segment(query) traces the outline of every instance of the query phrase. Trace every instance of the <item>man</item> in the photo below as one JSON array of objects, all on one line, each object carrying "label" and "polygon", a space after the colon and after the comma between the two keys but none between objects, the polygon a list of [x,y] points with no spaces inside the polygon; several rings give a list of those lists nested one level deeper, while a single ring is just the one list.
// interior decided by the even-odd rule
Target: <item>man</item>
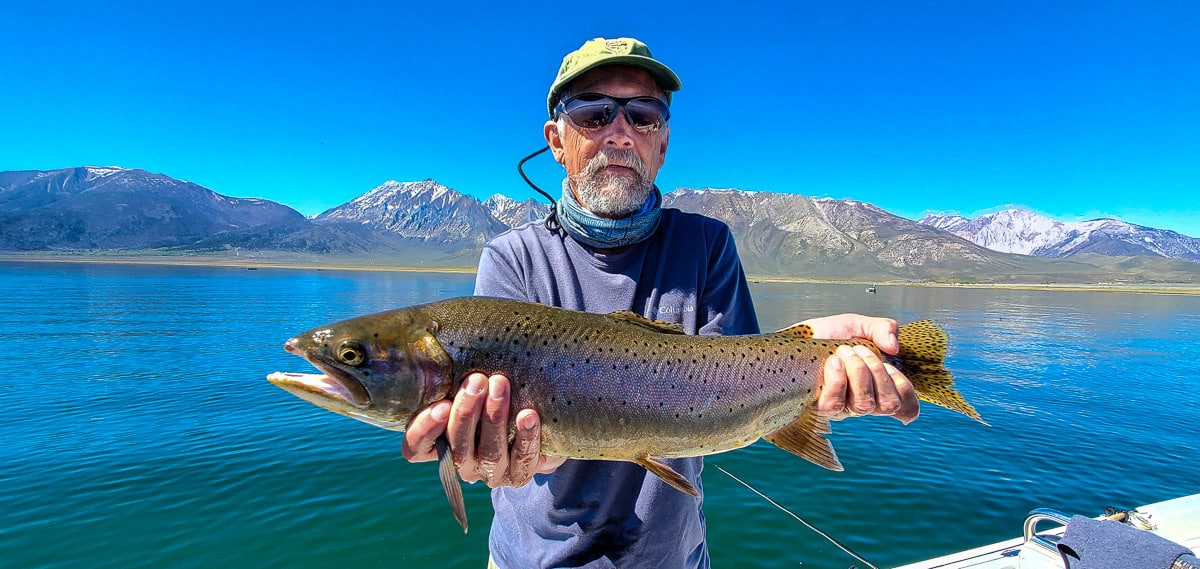
[{"label": "man", "polygon": [[[532,223],[502,234],[486,245],[478,270],[475,294],[513,298],[597,313],[631,310],[647,317],[679,323],[688,334],[750,334],[759,332],[748,287],[729,229],[717,220],[660,207],[661,196],[654,182],[669,145],[669,97],[682,86],[677,76],[637,40],[596,38],[565,58],[547,99],[550,118],[543,127],[547,144],[567,173],[553,223]],[[701,500],[680,492],[634,463],[570,460],[539,455],[539,419],[531,409],[517,411],[515,441],[508,443],[509,377],[471,374],[453,402],[434,404],[409,423],[403,455],[411,461],[434,460],[435,439],[445,432],[464,481],[482,480],[491,487],[495,514],[490,537],[492,567],[709,567]],[[918,415],[918,402],[908,379],[868,351],[844,347],[826,361],[818,410],[833,416],[870,413],[891,415],[907,423]],[[840,314],[806,321],[820,338],[869,338],[887,352],[897,352],[894,320]],[[701,491],[701,457],[666,461]]]}]

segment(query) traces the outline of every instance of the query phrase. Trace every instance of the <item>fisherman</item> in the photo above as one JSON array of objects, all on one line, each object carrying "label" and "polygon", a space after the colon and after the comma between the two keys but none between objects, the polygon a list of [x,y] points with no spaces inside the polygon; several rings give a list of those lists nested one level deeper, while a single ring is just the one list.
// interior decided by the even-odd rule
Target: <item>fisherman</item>
[{"label": "fisherman", "polygon": [[[475,294],[518,299],[596,313],[630,310],[649,318],[680,324],[688,334],[737,335],[760,332],[748,286],[729,228],[718,220],[661,207],[662,197],[654,182],[668,150],[671,96],[682,87],[679,78],[635,38],[595,38],[565,57],[546,99],[549,117],[542,130],[553,156],[566,170],[562,193],[550,218],[503,233],[487,244],[478,267]],[[684,494],[635,463],[562,459],[539,454],[539,416],[531,409],[517,410],[515,439],[509,445],[509,384],[521,378],[471,374],[454,399],[429,406],[408,424],[402,454],[412,462],[436,460],[435,440],[446,433],[462,479],[491,486],[494,515],[489,542],[489,567],[517,568],[540,567],[710,567],[701,499]],[[842,347],[824,363],[824,381],[816,410],[831,417],[860,414],[890,415],[906,423],[916,418],[920,408],[911,384],[901,373],[866,349]],[[898,352],[895,320],[843,314],[807,320],[817,337],[835,339],[866,338],[889,354]],[[665,459],[701,492],[702,458]]]}]

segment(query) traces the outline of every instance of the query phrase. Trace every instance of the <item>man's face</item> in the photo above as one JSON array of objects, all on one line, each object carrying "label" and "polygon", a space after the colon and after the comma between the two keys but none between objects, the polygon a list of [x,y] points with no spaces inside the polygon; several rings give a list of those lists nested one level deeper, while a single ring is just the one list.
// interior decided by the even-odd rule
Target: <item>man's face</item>
[{"label": "man's face", "polygon": [[[545,137],[557,161],[564,166],[573,195],[585,208],[602,217],[619,218],[628,216],[640,209],[652,189],[658,171],[664,162],[669,136],[669,126],[665,125],[660,129],[642,132],[630,125],[623,112],[619,112],[612,123],[597,129],[582,129],[565,117],[558,121],[548,121],[544,128]],[[640,68],[613,65],[594,69],[580,76],[570,84],[568,94],[573,95],[592,92],[622,98],[646,96],[661,98],[662,94],[652,76]]]}]

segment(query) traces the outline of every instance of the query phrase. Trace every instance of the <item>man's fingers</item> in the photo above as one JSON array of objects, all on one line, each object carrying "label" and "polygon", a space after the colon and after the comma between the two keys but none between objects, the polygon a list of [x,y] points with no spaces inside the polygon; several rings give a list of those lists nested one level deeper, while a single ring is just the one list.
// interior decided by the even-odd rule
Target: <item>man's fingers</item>
[{"label": "man's fingers", "polygon": [[896,320],[888,318],[872,318],[868,331],[868,337],[882,352],[894,355],[898,353],[899,347],[897,335],[898,331],[898,324]]},{"label": "man's fingers", "polygon": [[912,383],[905,375],[892,365],[885,363],[885,368],[892,380],[900,399],[900,407],[891,415],[902,423],[907,424],[919,417],[920,407],[919,398]]},{"label": "man's fingers", "polygon": [[828,357],[825,362],[821,386],[816,409],[819,413],[832,416],[841,414],[846,406],[846,375],[844,366],[840,358],[836,354]]},{"label": "man's fingers", "polygon": [[480,479],[474,464],[476,432],[486,397],[487,387],[487,379],[483,374],[473,373],[468,378],[457,394],[449,416],[447,434],[454,456],[454,460],[464,481],[473,482]]},{"label": "man's fingers", "polygon": [[[876,407],[875,386],[873,371],[865,360],[849,345],[838,346],[835,356],[841,359],[845,368],[849,393],[847,397],[847,408],[855,413],[864,414],[873,413]],[[881,362],[878,370],[884,374]]]},{"label": "man's fingers", "polygon": [[856,411],[885,415],[891,415],[898,411],[901,405],[901,397],[897,390],[897,385],[886,368],[884,363],[875,352],[864,346],[855,346],[854,351],[862,360],[870,371],[874,399],[872,408],[864,411],[859,407],[855,407]]},{"label": "man's fingers", "polygon": [[538,469],[540,456],[540,420],[535,411],[527,409],[518,413],[516,420],[516,434],[513,442],[511,460],[508,466],[508,483],[515,487],[523,486],[529,482]]},{"label": "man's fingers", "polygon": [[440,401],[421,411],[409,424],[405,432],[402,444],[402,456],[411,462],[422,462],[431,461],[437,458],[435,447],[436,439],[445,432],[451,404],[447,401]]},{"label": "man's fingers", "polygon": [[[475,457],[476,461],[475,470],[490,487],[497,483],[503,483],[509,466],[508,457],[509,447],[508,443],[509,391],[510,386],[507,378],[501,375],[493,375],[488,380],[487,396],[483,409],[482,419],[479,425],[479,437]],[[497,472],[500,476],[497,481]]]}]

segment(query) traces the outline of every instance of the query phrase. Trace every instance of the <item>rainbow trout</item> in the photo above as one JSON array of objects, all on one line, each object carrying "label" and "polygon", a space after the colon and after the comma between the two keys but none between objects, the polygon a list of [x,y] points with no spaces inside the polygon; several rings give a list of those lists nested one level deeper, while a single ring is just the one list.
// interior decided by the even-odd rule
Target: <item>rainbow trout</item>
[{"label": "rainbow trout", "polygon": [[[464,297],[358,317],[309,330],[287,341],[284,349],[311,362],[323,374],[273,373],[268,380],[317,406],[390,430],[403,431],[417,413],[436,401],[452,398],[469,373],[504,374],[511,380],[510,438],[516,430],[512,422],[520,409],[533,408],[541,419],[541,450],[547,455],[579,459],[634,461],[684,493],[698,495],[689,481],[658,459],[707,455],[744,447],[761,438],[828,469],[843,469],[825,435],[830,433],[829,421],[813,411],[826,359],[842,343],[878,349],[867,340],[816,340],[807,325],[796,325],[774,333],[745,336],[686,336],[678,325],[647,319],[629,311],[600,315],[505,299]],[[942,330],[927,320],[899,327],[900,353],[895,357],[879,354],[906,373],[921,399],[982,420],[953,387],[952,374],[943,367],[948,339]],[[443,485],[459,523],[467,528],[460,483],[444,436],[437,447]]]}]

